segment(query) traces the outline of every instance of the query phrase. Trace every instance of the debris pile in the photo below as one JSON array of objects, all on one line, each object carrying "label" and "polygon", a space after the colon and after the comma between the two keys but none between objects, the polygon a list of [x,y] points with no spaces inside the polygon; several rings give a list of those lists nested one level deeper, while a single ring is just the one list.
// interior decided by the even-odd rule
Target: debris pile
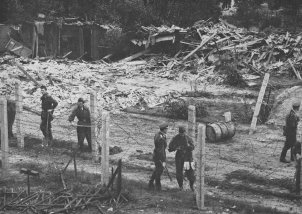
[{"label": "debris pile", "polygon": [[82,190],[78,193],[74,193],[71,189],[65,189],[58,191],[54,193],[45,191],[40,191],[27,195],[26,191],[14,192],[2,192],[3,202],[1,210],[10,210],[23,212],[38,213],[69,213],[73,212],[77,210],[82,210],[88,207],[94,207],[101,213],[105,213],[109,210],[113,210],[117,207],[123,203],[128,202],[128,199],[122,194],[115,195],[111,195],[108,189],[102,188],[87,188],[86,190]]},{"label": "debris pile", "polygon": [[[184,91],[196,90],[197,86],[220,85],[225,82],[227,73],[222,72],[221,66],[231,64],[232,69],[236,72],[235,77],[246,82],[249,87],[260,83],[256,81],[268,72],[273,76],[292,76],[301,80],[299,71],[302,67],[301,42],[301,36],[288,33],[266,35],[262,33],[248,31],[231,25],[222,20],[215,24],[209,21],[198,21],[190,28],[184,29],[176,27],[140,27],[141,37],[134,38],[132,42],[143,47],[143,51],[118,62],[110,64],[101,60],[90,63],[83,61],[70,61],[66,59],[49,60],[24,59],[5,56],[0,59],[0,73],[1,79],[9,93],[13,94],[14,83],[20,81],[24,90],[24,103],[35,109],[40,110],[40,93],[35,84],[14,65],[13,61],[20,62],[30,76],[41,84],[46,85],[50,94],[54,96],[59,102],[58,110],[54,113],[58,115],[64,114],[79,97],[89,100],[88,92],[95,91],[99,92],[97,98],[99,107],[112,110],[117,110],[138,105],[142,106],[140,102],[144,101],[144,107],[152,107],[162,104],[172,93],[177,99]],[[176,47],[176,53],[169,52],[163,53],[152,53],[152,45],[157,44],[161,45],[166,43]],[[171,80],[166,88],[160,87],[166,83],[160,84],[160,79]],[[133,77],[141,76],[134,81]],[[171,87],[172,83],[178,87]],[[183,35],[179,38],[177,34]]]}]

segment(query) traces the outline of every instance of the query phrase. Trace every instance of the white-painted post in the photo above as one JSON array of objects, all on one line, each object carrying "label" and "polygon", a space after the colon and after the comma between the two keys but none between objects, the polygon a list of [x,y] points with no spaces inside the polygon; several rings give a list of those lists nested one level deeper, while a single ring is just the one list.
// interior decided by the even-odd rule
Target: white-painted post
[{"label": "white-painted post", "polygon": [[196,110],[195,106],[191,105],[188,108],[188,134],[194,141],[195,143],[196,136],[195,132],[196,128]]},{"label": "white-painted post", "polygon": [[2,167],[4,170],[8,168],[8,154],[9,150],[8,143],[8,129],[7,110],[7,100],[5,99],[1,99],[0,102],[0,112],[1,130],[1,148],[2,156]]},{"label": "white-painted post", "polygon": [[197,166],[196,175],[197,173],[196,180],[196,201],[198,209],[201,210],[205,209],[204,205],[205,195],[205,187],[204,183],[205,175],[205,144],[206,126],[203,124],[199,124],[198,128],[197,145],[197,151],[196,156]]},{"label": "white-painted post", "polygon": [[225,121],[226,122],[231,122],[232,121],[231,116],[231,112],[226,112],[224,113]]},{"label": "white-painted post", "polygon": [[90,92],[90,109],[91,127],[91,141],[92,151],[93,159],[96,163],[98,160],[99,153],[98,146],[96,137],[97,129],[96,118],[97,120],[96,113],[96,106],[97,102],[96,100],[97,94],[96,92],[92,92],[91,94]]},{"label": "white-painted post", "polygon": [[21,122],[22,122],[23,104],[22,90],[19,84],[17,83],[16,83],[15,87],[15,91],[16,109],[16,115],[15,119],[16,127],[16,133],[17,137],[18,147],[23,148],[24,148],[24,136],[22,130]]},{"label": "white-painted post", "polygon": [[261,107],[262,103],[266,88],[267,87],[270,75],[269,73],[266,73],[264,77],[260,91],[258,97],[254,112],[252,120],[250,129],[249,134],[253,134],[256,129],[257,121],[258,117]]},{"label": "white-painted post", "polygon": [[109,139],[110,125],[110,116],[108,112],[103,112],[102,115],[102,139],[101,146],[102,150],[101,155],[101,184],[103,185],[107,185],[109,181],[109,147],[110,143]]},{"label": "white-painted post", "polygon": [[[196,107],[192,105],[191,104],[188,108],[188,134],[193,140],[195,147],[196,141]],[[193,158],[195,161],[195,152],[193,152]]]}]

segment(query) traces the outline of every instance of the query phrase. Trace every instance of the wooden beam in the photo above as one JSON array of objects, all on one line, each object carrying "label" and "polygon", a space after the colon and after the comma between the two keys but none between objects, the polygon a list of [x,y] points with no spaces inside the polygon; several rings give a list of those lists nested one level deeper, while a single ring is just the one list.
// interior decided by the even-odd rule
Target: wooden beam
[{"label": "wooden beam", "polygon": [[40,84],[30,75],[28,73],[19,63],[15,62],[14,63],[26,76],[38,86],[40,86]]},{"label": "wooden beam", "polygon": [[252,120],[250,129],[249,134],[253,134],[256,129],[257,121],[258,117],[261,107],[262,103],[266,88],[268,84],[270,74],[268,73],[266,73],[264,77],[260,91],[258,97],[254,112]]},{"label": "wooden beam", "polygon": [[1,149],[2,167],[4,170],[8,169],[8,154],[9,150],[8,143],[8,129],[7,110],[7,100],[5,99],[0,99],[0,118],[1,136]]},{"label": "wooden beam", "polygon": [[205,140],[206,126],[203,124],[199,124],[198,129],[197,146],[196,150],[197,150],[196,156],[196,160],[197,164],[196,171],[197,176],[196,177],[196,200],[197,206],[199,210],[204,210],[205,208],[204,204],[205,198],[205,186],[204,182],[205,178]]},{"label": "wooden beam", "polygon": [[213,34],[213,35],[206,39],[201,42],[201,44],[192,51],[186,56],[184,57],[182,61],[184,61],[188,59],[190,57],[201,48],[210,41],[218,34],[216,33]]},{"label": "wooden beam", "polygon": [[85,52],[84,49],[84,43],[83,34],[83,30],[80,26],[79,31],[79,55],[82,56],[83,56],[84,52]]},{"label": "wooden beam", "polygon": [[22,125],[21,125],[23,113],[23,103],[22,90],[19,84],[17,82],[15,86],[15,90],[16,108],[16,129],[17,137],[18,147],[23,148],[24,148],[24,139]]},{"label": "wooden beam", "polygon": [[92,92],[91,94],[90,92],[90,108],[91,126],[91,137],[92,155],[95,162],[98,162],[99,153],[97,139],[96,140],[97,126],[97,122],[96,124],[97,119],[96,114],[96,110],[98,109],[96,105],[97,103],[97,99],[96,101],[97,94],[96,92]]},{"label": "wooden beam", "polygon": [[291,60],[289,58],[288,61],[296,76],[300,81],[301,79],[301,77],[300,73],[296,70]]},{"label": "wooden beam", "polygon": [[150,52],[150,50],[148,49],[146,49],[133,55],[126,58],[123,58],[125,59],[119,61],[120,63],[124,63],[130,61],[131,61],[139,57],[144,55],[145,54]]},{"label": "wooden beam", "polygon": [[102,143],[101,148],[102,146],[101,163],[101,184],[105,186],[106,185],[108,184],[109,180],[109,145],[110,141],[109,136],[110,126],[109,122],[110,120],[110,116],[108,112],[103,112],[102,115]]}]

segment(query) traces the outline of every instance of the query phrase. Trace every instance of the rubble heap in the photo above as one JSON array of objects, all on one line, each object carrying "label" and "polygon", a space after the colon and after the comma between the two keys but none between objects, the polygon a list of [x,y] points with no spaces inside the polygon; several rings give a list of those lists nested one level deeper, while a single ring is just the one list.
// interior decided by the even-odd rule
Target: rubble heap
[{"label": "rubble heap", "polygon": [[[88,63],[84,61],[70,61],[66,59],[42,61],[18,58],[7,56],[1,58],[1,80],[12,94],[14,82],[20,81],[24,90],[24,102],[38,111],[40,103],[40,94],[33,82],[29,81],[13,64],[14,60],[22,64],[29,74],[41,84],[47,85],[49,91],[60,103],[57,114],[64,114],[80,95],[89,101],[88,93],[94,90],[98,91],[98,105],[109,110],[122,109],[134,105],[143,100],[149,108],[163,103],[172,93],[175,98],[186,90],[196,90],[197,86],[221,84],[225,78],[219,71],[219,65],[223,57],[229,55],[236,64],[236,70],[243,78],[249,86],[254,85],[254,79],[260,79],[267,71],[273,76],[286,76],[291,75],[301,80],[299,71],[302,66],[302,57],[301,52],[302,44],[300,35],[293,35],[288,32],[268,35],[257,32],[251,32],[231,25],[222,20],[217,24],[207,21],[198,21],[191,28],[183,29],[174,26],[170,29],[166,27],[142,27],[143,31],[141,41],[145,40],[150,42],[143,49],[170,41],[171,35],[182,33],[180,37],[176,36],[171,44],[179,45],[176,53],[162,53],[150,54],[145,51],[141,54],[137,54],[130,60],[139,60],[130,62],[126,60],[110,64],[100,60],[93,63]],[[156,90],[155,86],[138,85],[133,88],[134,83],[127,87],[126,81],[131,82],[132,77],[141,75],[147,77],[165,78],[175,82],[179,87]],[[145,43],[135,39],[136,45]],[[183,84],[183,80],[190,83]]]}]

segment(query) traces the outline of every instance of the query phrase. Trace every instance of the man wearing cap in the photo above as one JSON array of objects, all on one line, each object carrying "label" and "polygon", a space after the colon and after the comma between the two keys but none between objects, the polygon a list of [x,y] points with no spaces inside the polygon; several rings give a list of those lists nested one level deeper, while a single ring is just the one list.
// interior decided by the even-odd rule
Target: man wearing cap
[{"label": "man wearing cap", "polygon": [[159,132],[155,134],[154,139],[154,143],[155,147],[153,153],[153,160],[155,164],[155,168],[149,182],[149,189],[153,189],[154,187],[154,181],[155,179],[155,184],[156,190],[161,190],[161,176],[166,165],[166,152],[165,150],[167,146],[167,143],[166,136],[168,128],[168,124],[164,123],[159,126],[160,130]]},{"label": "man wearing cap", "polygon": [[74,109],[68,119],[69,123],[73,121],[76,116],[78,120],[77,125],[77,133],[79,149],[83,151],[84,147],[84,141],[85,137],[88,143],[89,151],[92,151],[91,140],[91,125],[90,112],[88,107],[84,105],[85,102],[83,98],[80,98],[78,99],[77,108]]},{"label": "man wearing cap", "polygon": [[169,144],[169,146],[168,151],[171,152],[176,151],[175,159],[176,169],[176,178],[180,189],[182,190],[183,188],[183,170],[185,170],[185,174],[189,181],[189,184],[192,191],[194,190],[194,186],[195,178],[194,172],[195,166],[194,167],[193,157],[192,153],[194,149],[194,144],[192,138],[185,134],[186,130],[184,126],[180,126],[179,129],[179,133],[175,136],[172,139]]},{"label": "man wearing cap", "polygon": [[291,149],[291,161],[294,161],[293,151],[293,147],[296,143],[297,141],[296,136],[297,132],[297,128],[299,120],[299,118],[297,114],[299,110],[300,105],[300,101],[297,101],[293,103],[292,108],[290,112],[286,117],[286,124],[284,128],[284,134],[286,138],[286,140],[283,148],[281,154],[280,158],[280,162],[287,163],[289,163],[290,162],[285,159],[288,150]]},{"label": "man wearing cap", "polygon": [[41,121],[40,128],[44,136],[44,138],[47,144],[50,145],[53,139],[51,127],[51,122],[53,119],[53,113],[58,104],[58,102],[51,97],[47,92],[47,90],[46,86],[42,86],[40,87],[42,95],[41,100],[42,106],[41,104],[42,109],[41,116]]}]

